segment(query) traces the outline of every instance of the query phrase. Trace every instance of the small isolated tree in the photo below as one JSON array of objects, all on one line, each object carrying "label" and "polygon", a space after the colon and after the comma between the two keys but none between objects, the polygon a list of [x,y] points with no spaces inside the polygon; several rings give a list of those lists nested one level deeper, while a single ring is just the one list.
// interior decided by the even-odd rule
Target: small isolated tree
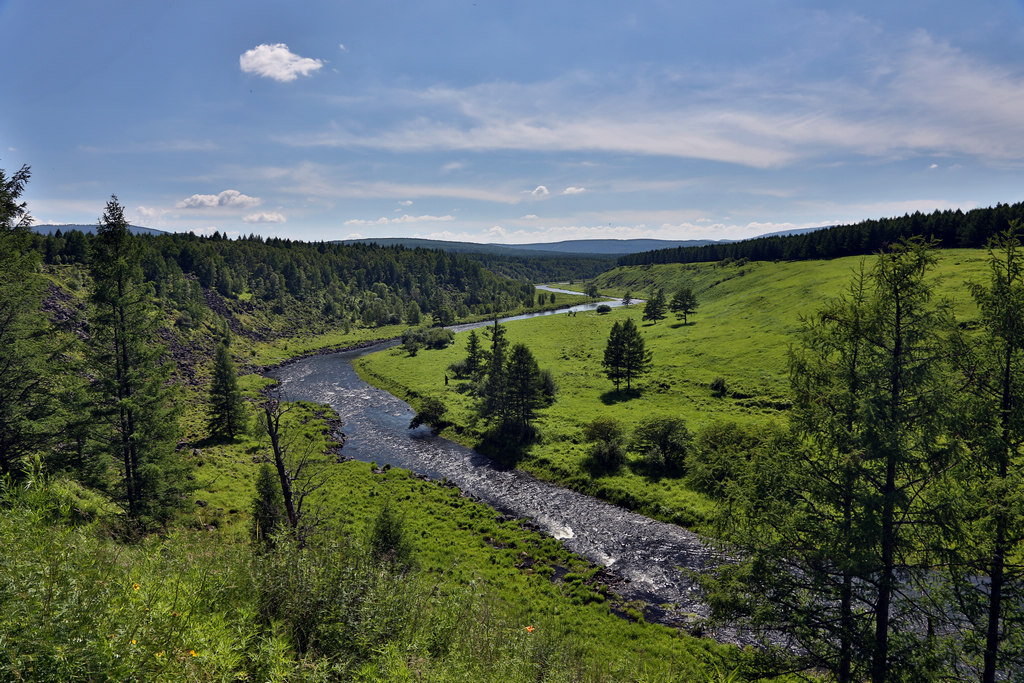
[{"label": "small isolated tree", "polygon": [[644,307],[642,318],[644,321],[649,320],[655,323],[660,320],[666,317],[665,309],[666,305],[664,289],[659,289],[653,296],[648,299]]},{"label": "small isolated tree", "polygon": [[674,295],[670,303],[670,308],[672,312],[676,314],[677,318],[682,317],[684,324],[688,324],[688,316],[693,314],[696,310],[698,306],[697,298],[692,289],[689,285],[683,285]]},{"label": "small isolated tree", "polygon": [[209,394],[209,428],[212,435],[221,438],[233,439],[245,430],[245,411],[243,398],[237,382],[237,374],[226,343],[222,342],[216,348],[213,373]]},{"label": "small isolated tree", "polygon": [[424,424],[429,426],[435,435],[440,432],[444,425],[444,416],[447,410],[446,406],[439,398],[431,396],[426,398],[422,403],[421,407],[414,417],[410,420],[409,429],[414,429]]},{"label": "small isolated tree", "polygon": [[284,512],[280,487],[270,466],[264,462],[261,466],[257,477],[255,494],[252,501],[250,534],[253,544],[265,549],[271,545],[274,534],[285,526],[287,521]]},{"label": "small isolated tree", "polygon": [[650,370],[652,362],[652,352],[646,350],[642,335],[631,318],[627,318],[622,327],[622,377],[626,382],[627,391],[631,390],[632,381],[639,378]]},{"label": "small isolated tree", "polygon": [[624,350],[622,326],[617,320],[612,326],[602,362],[606,377],[614,383],[616,392],[620,387],[620,383],[624,376]]},{"label": "small isolated tree", "polygon": [[590,282],[585,286],[584,291],[585,295],[591,298],[597,298],[599,294],[598,293],[598,288],[596,283]]},{"label": "small isolated tree", "polygon": [[627,308],[631,306],[633,301],[631,291],[627,290],[624,295],[622,301],[622,305]]},{"label": "small isolated tree", "polygon": [[392,568],[402,571],[407,570],[413,566],[414,560],[414,547],[406,528],[404,518],[395,512],[389,499],[382,506],[369,529],[368,542],[371,557],[375,562],[388,565]]},{"label": "small isolated tree", "polygon": [[532,353],[526,345],[519,343],[512,346],[506,368],[507,386],[507,414],[505,425],[522,434],[527,433],[538,409],[546,403],[542,374]]}]

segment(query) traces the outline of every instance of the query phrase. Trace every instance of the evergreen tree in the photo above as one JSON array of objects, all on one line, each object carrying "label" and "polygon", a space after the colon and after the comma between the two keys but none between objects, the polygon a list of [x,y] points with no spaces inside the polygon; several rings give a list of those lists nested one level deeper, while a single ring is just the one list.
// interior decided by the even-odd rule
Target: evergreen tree
[{"label": "evergreen tree", "polygon": [[606,376],[614,383],[616,392],[620,387],[620,383],[624,376],[624,349],[622,324],[618,320],[612,326],[607,344],[604,352],[603,363]]},{"label": "evergreen tree", "polygon": [[795,397],[792,424],[801,441],[776,449],[776,456],[742,473],[730,499],[732,542],[743,549],[746,560],[725,570],[726,585],[745,586],[735,607],[767,626],[792,634],[815,666],[831,670],[840,681],[887,681],[895,671],[908,678],[927,677],[936,662],[922,655],[932,646],[919,624],[936,613],[926,609],[924,582],[933,579],[930,555],[939,530],[950,516],[948,507],[935,492],[949,487],[942,479],[951,462],[957,440],[949,428],[954,424],[948,374],[944,372],[943,308],[932,304],[925,276],[934,259],[924,243],[910,240],[879,256],[870,273],[855,279],[848,293],[812,318],[792,359],[791,376]]},{"label": "evergreen tree", "polygon": [[507,379],[506,372],[506,351],[508,343],[505,337],[505,329],[495,320],[491,330],[491,348],[488,360],[486,375],[483,382],[480,411],[484,417],[495,421],[499,424],[503,424],[506,420],[508,408],[506,400]]},{"label": "evergreen tree", "polygon": [[633,301],[631,291],[627,290],[623,297],[622,301],[622,305],[627,308],[631,306]]},{"label": "evergreen tree", "polygon": [[507,406],[506,425],[523,434],[527,433],[536,412],[545,402],[544,389],[539,368],[534,356],[526,345],[518,343],[513,345],[509,354],[506,370],[507,385],[505,402]]},{"label": "evergreen tree", "polygon": [[674,295],[671,301],[670,306],[671,311],[679,317],[683,317],[684,325],[688,323],[688,316],[694,313],[698,307],[698,303],[695,295],[691,287],[687,285],[680,288]]},{"label": "evergreen tree", "polygon": [[486,361],[485,354],[480,345],[479,338],[475,330],[470,330],[467,340],[467,355],[465,361],[466,374],[471,378],[478,379],[483,372],[486,366]]},{"label": "evergreen tree", "polygon": [[234,439],[236,435],[244,431],[245,423],[244,401],[238,385],[236,371],[226,343],[221,341],[216,348],[212,380],[209,392],[209,419],[208,426],[212,435],[219,438]]},{"label": "evergreen tree", "polygon": [[666,317],[665,310],[666,305],[664,289],[659,289],[653,296],[648,299],[645,305],[642,317],[643,320],[650,320],[655,323],[660,320]]},{"label": "evergreen tree", "polygon": [[650,369],[652,362],[652,352],[646,350],[642,335],[631,318],[627,318],[622,327],[621,333],[622,355],[622,377],[626,382],[627,391],[631,390],[632,381],[647,373]]},{"label": "evergreen tree", "polygon": [[178,414],[174,388],[169,385],[171,366],[159,361],[163,350],[155,335],[156,319],[151,305],[152,289],[143,283],[136,240],[129,232],[123,209],[115,196],[107,204],[94,240],[90,269],[93,276],[91,338],[92,367],[95,373],[93,411],[99,439],[118,465],[121,479],[117,498],[134,523],[166,522],[173,510],[182,504],[185,492],[191,488],[186,475],[186,464],[174,453],[179,433]]},{"label": "evergreen tree", "polygon": [[268,463],[264,462],[261,466],[256,481],[256,490],[252,502],[250,535],[254,544],[261,547],[269,547],[276,532],[284,527],[286,520],[283,511],[283,503],[280,490],[273,471]]},{"label": "evergreen tree", "polygon": [[52,348],[52,338],[46,321],[41,312],[43,283],[37,272],[38,254],[31,250],[29,226],[32,220],[24,202],[18,202],[30,175],[28,167],[24,166],[9,178],[0,168],[0,473],[20,478],[22,458],[36,452],[49,440],[57,429],[54,417],[53,393],[55,379],[48,349]]},{"label": "evergreen tree", "polygon": [[[958,603],[982,644],[982,682],[992,683],[1001,672],[1024,669],[1024,647],[1012,634],[1010,625],[1024,620],[1024,610],[1018,598],[1022,587],[1020,571],[1014,561],[1024,550],[1024,471],[1021,467],[1024,442],[1024,307],[1024,254],[1015,223],[1009,231],[994,238],[989,248],[990,280],[988,286],[973,284],[970,289],[980,311],[980,330],[976,335],[959,337],[954,355],[965,379],[968,397],[964,408],[965,426],[972,455],[957,478],[964,483],[969,505],[964,517],[968,522],[968,542],[954,540],[947,544],[960,550],[953,563]],[[978,582],[979,575],[988,579]]]}]

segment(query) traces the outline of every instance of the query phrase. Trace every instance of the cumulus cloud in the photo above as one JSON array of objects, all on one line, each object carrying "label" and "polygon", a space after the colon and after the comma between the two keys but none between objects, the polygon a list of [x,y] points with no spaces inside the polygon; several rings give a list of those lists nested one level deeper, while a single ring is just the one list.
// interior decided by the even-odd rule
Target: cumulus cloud
[{"label": "cumulus cloud", "polygon": [[571,186],[564,189],[561,194],[566,195],[571,195],[585,193],[586,189],[582,187],[575,187]]},{"label": "cumulus cloud", "polygon": [[159,208],[142,206],[138,206],[136,209],[136,214],[140,220],[157,220],[166,214],[168,210]]},{"label": "cumulus cloud", "polygon": [[396,218],[382,217],[376,220],[358,219],[352,219],[344,222],[343,225],[348,226],[364,226],[387,225],[427,222],[441,222],[454,220],[454,217],[450,215],[439,216],[425,215],[416,216],[405,214]]},{"label": "cumulus cloud", "polygon": [[239,59],[240,69],[246,73],[251,73],[282,82],[289,82],[294,80],[299,76],[307,76],[324,66],[321,60],[301,57],[291,52],[286,44],[282,43],[272,44],[261,44],[243,53]]},{"label": "cumulus cloud", "polygon": [[195,194],[177,203],[177,208],[194,209],[221,208],[251,208],[257,206],[261,203],[261,199],[243,194],[236,190],[225,190],[216,195],[208,194]]},{"label": "cumulus cloud", "polygon": [[534,197],[539,198],[544,197],[550,194],[550,193],[547,187],[543,185],[538,185],[534,190],[527,192]]},{"label": "cumulus cloud", "polygon": [[241,219],[246,223],[282,223],[286,222],[286,218],[283,214],[275,212],[260,212],[258,213],[250,214]]}]

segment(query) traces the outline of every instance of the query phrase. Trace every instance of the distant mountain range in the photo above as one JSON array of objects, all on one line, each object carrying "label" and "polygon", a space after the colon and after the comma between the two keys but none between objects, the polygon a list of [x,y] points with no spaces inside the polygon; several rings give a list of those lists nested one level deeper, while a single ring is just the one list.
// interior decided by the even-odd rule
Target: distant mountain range
[{"label": "distant mountain range", "polygon": [[541,256],[598,256],[610,258],[623,255],[654,250],[679,247],[701,246],[716,243],[712,240],[609,239],[594,239],[570,240],[546,243],[508,244],[462,242],[408,238],[363,238],[339,241],[344,244],[363,243],[384,246],[400,245],[409,248],[421,248],[442,250],[452,252],[534,257]]},{"label": "distant mountain range", "polygon": [[[48,235],[60,231],[63,233],[76,230],[89,234],[95,233],[96,224],[60,224],[56,225],[48,224],[36,224],[31,227],[36,233]],[[143,234],[154,235],[167,234],[167,231],[138,226],[130,225],[127,227],[132,234]]]}]

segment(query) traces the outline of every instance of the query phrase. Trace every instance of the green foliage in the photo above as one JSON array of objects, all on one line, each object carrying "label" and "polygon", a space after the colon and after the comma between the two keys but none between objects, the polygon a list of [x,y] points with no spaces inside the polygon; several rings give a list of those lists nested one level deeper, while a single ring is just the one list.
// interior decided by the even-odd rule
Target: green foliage
[{"label": "green foliage", "polygon": [[710,384],[710,388],[713,396],[717,398],[724,398],[728,393],[728,386],[724,377],[719,376],[712,380]]},{"label": "green foliage", "polygon": [[682,419],[665,416],[642,418],[633,431],[631,449],[644,455],[648,464],[654,466],[655,471],[681,472],[685,469],[687,455],[691,447],[691,437]]},{"label": "green foliage", "polygon": [[38,256],[29,249],[28,229],[31,219],[24,203],[18,202],[29,178],[29,168],[24,166],[9,178],[0,168],[0,373],[0,475],[21,479],[25,459],[51,442],[55,431],[59,429],[55,402],[57,387],[54,340],[41,313],[43,282],[36,271]]},{"label": "green foliage", "polygon": [[666,307],[665,290],[660,288],[646,301],[643,312],[643,321],[651,320],[654,324],[666,317]]},{"label": "green foliage", "polygon": [[412,356],[421,348],[436,349],[443,349],[450,345],[454,338],[454,333],[450,330],[440,327],[421,327],[406,330],[401,337],[403,346]]},{"label": "green foliage", "polygon": [[626,454],[623,429],[619,422],[612,418],[597,418],[584,427],[584,438],[592,444],[587,454],[593,466],[597,470],[614,472],[625,462]]},{"label": "green foliage", "polygon": [[394,571],[405,572],[414,566],[414,545],[408,534],[404,518],[397,513],[390,502],[386,500],[369,527],[368,544],[370,556],[374,562],[385,564]]},{"label": "green foliage", "polygon": [[644,339],[630,317],[623,323],[615,322],[612,326],[604,353],[603,363],[606,376],[614,382],[618,392],[621,380],[625,380],[627,391],[632,389],[632,381],[649,371],[652,360],[652,353],[646,350]]},{"label": "green foliage", "polygon": [[245,405],[238,385],[237,374],[226,343],[221,342],[217,347],[215,354],[213,372],[209,393],[209,427],[211,434],[215,437],[232,439],[240,433],[245,431],[246,423]]},{"label": "green foliage", "polygon": [[250,515],[251,519],[250,528],[250,537],[254,545],[260,548],[270,547],[274,543],[277,533],[284,529],[288,522],[285,514],[280,485],[274,472],[267,463],[263,463],[260,468],[255,483],[256,490],[252,500]]},{"label": "green foliage", "polygon": [[410,420],[409,429],[414,429],[424,424],[430,426],[432,430],[435,434],[439,433],[445,426],[445,414],[447,409],[442,400],[433,396],[424,399],[421,404],[414,417]]},{"label": "green foliage", "polygon": [[162,351],[155,334],[156,316],[151,304],[152,288],[143,283],[137,245],[128,230],[122,207],[114,196],[107,205],[93,245],[91,273],[93,279],[92,310],[91,366],[98,376],[93,385],[92,415],[97,424],[96,435],[118,469],[117,496],[130,520],[135,524],[166,523],[172,513],[181,506],[184,493],[190,489],[186,467],[175,451],[179,433],[175,388],[168,385],[171,365],[159,362]]},{"label": "green foliage", "polygon": [[693,314],[699,305],[692,286],[688,285],[684,285],[677,290],[672,299],[669,305],[671,311],[676,314],[677,318],[682,317],[685,325],[688,323],[688,316]]}]

